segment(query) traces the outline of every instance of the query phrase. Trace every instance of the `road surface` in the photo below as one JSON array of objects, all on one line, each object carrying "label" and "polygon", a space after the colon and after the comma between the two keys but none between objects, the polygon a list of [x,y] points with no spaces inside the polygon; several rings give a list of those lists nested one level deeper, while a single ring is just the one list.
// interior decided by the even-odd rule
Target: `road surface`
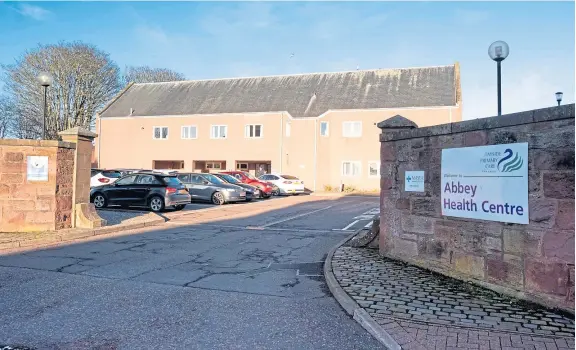
[{"label": "road surface", "polygon": [[378,349],[382,346],[343,311],[330,294],[322,276],[322,264],[328,250],[354,230],[367,224],[378,203],[378,198],[354,197],[330,198],[299,196],[252,203],[215,207],[176,219],[163,225],[123,235],[81,241],[70,245],[21,253],[0,257],[0,345],[20,345],[44,349],[361,349]]}]

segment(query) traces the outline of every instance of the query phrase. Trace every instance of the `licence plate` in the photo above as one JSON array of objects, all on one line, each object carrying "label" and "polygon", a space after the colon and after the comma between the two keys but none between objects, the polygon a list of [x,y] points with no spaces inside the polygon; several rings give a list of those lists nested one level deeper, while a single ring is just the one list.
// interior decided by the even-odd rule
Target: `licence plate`
[{"label": "licence plate", "polygon": [[240,196],[243,197],[247,196],[246,195],[246,192],[240,192]]},{"label": "licence plate", "polygon": [[188,191],[184,189],[181,189],[177,192],[180,194],[187,194],[188,192]]}]

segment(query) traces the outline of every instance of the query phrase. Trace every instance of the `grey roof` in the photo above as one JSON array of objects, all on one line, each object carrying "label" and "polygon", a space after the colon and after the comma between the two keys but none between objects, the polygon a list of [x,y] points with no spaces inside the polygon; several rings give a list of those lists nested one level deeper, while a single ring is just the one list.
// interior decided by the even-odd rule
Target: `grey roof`
[{"label": "grey roof", "polygon": [[131,107],[133,111],[132,116],[149,116],[261,112],[287,112],[296,118],[316,117],[331,109],[356,109],[449,106],[456,104],[457,84],[455,64],[447,66],[397,69],[362,70],[345,72],[327,73],[205,80],[133,84],[129,86],[122,92],[101,111],[101,117],[117,117],[130,115]]}]

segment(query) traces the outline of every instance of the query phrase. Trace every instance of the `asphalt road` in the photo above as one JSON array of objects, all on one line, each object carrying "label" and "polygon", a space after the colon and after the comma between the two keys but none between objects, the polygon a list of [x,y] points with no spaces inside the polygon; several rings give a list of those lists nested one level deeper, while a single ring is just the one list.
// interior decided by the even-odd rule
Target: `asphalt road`
[{"label": "asphalt road", "polygon": [[333,198],[292,197],[245,205],[224,206],[174,220],[158,228],[133,234],[7,256],[0,256],[0,345],[21,345],[44,349],[376,349],[383,347],[342,310],[330,294],[322,276],[322,263],[329,249],[349,234],[351,228],[369,222],[355,219],[378,206],[378,199],[357,197]]}]

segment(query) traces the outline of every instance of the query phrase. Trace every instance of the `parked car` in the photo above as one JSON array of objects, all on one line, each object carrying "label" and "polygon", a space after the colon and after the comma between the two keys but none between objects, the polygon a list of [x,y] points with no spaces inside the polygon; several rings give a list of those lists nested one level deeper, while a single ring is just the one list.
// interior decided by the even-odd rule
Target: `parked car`
[{"label": "parked car", "polygon": [[95,187],[113,183],[123,175],[121,171],[117,170],[92,169],[91,169],[90,188]]},{"label": "parked car", "polygon": [[246,190],[239,186],[225,182],[213,174],[205,173],[179,173],[176,176],[186,187],[191,195],[191,199],[194,200],[209,201],[217,205],[222,205],[226,203],[245,201],[246,199]]},{"label": "parked car", "polygon": [[92,188],[90,194],[90,201],[94,204],[96,208],[104,208],[110,205],[119,205],[123,207],[147,207],[156,212],[164,211],[164,209],[171,206],[178,210],[182,210],[191,200],[191,196],[184,185],[175,176],[151,173],[133,173],[122,177],[114,182],[114,183]]},{"label": "parked car", "polygon": [[254,198],[256,197],[260,197],[260,191],[257,187],[240,182],[238,179],[231,175],[219,173],[215,173],[217,174],[213,174],[213,175],[218,177],[225,182],[239,186],[245,189],[246,191],[246,201],[250,201]]},{"label": "parked car", "polygon": [[247,184],[257,187],[260,191],[260,198],[269,198],[272,194],[273,186],[269,183],[259,180],[255,177],[249,173],[241,171],[225,171],[219,173],[224,174],[232,175],[241,182]]},{"label": "parked car", "polygon": [[273,174],[266,174],[259,177],[260,180],[269,182],[278,187],[278,195],[287,194],[297,195],[305,192],[304,181],[303,181],[296,177],[291,175]]}]

